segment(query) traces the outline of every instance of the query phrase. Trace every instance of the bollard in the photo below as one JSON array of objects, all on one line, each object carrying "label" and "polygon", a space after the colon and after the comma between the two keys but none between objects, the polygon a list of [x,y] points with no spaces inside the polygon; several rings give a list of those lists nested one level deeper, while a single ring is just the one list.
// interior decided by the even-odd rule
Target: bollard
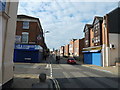
[{"label": "bollard", "polygon": [[40,83],[41,82],[45,82],[46,80],[46,74],[45,73],[41,73],[39,76]]}]

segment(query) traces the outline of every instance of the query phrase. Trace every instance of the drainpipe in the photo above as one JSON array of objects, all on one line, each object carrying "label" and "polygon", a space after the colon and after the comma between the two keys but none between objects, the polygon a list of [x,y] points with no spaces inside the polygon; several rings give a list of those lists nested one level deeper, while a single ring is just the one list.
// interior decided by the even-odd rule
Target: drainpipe
[{"label": "drainpipe", "polygon": [[[105,21],[103,21],[104,27],[104,38],[103,51],[103,67],[111,65],[109,63],[109,55],[110,57],[109,52],[110,54],[109,50],[110,52],[109,47],[109,41],[108,30],[108,26],[107,27],[106,22],[108,24],[108,20],[107,22],[108,16],[107,15],[104,17]],[[105,17],[106,17],[106,18],[105,19]]]}]

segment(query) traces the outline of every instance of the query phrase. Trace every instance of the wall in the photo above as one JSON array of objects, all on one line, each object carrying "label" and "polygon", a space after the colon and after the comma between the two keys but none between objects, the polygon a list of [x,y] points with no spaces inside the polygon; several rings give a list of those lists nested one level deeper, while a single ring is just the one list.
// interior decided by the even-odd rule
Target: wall
[{"label": "wall", "polygon": [[69,56],[69,45],[65,45],[64,51],[64,55],[67,56]]},{"label": "wall", "polygon": [[[2,30],[3,32],[2,35],[3,33],[2,38],[2,43],[3,41],[2,45],[3,43],[2,50],[2,56],[3,54],[2,59],[2,66],[3,64],[2,69],[2,82],[3,84],[7,82],[8,81],[13,78],[13,57],[14,43],[15,37],[16,23],[18,4],[17,2],[7,2],[6,7],[7,7],[6,12],[6,14],[9,18],[10,19],[6,18],[5,19],[2,15],[2,27],[3,25]],[[1,15],[0,17],[1,19]]]},{"label": "wall", "polygon": [[109,33],[109,42],[110,44],[114,44],[115,45],[115,49],[110,49],[110,57],[109,64],[111,65],[115,65],[115,63],[116,59],[120,58],[120,56],[118,56],[118,51],[120,51],[120,44],[118,42],[118,37],[120,37],[120,34],[117,34]]},{"label": "wall", "polygon": [[79,56],[80,54],[80,49],[79,51],[80,47],[80,40],[78,39],[79,40],[75,40],[74,43],[74,56]]},{"label": "wall", "polygon": [[94,33],[92,27],[90,30],[90,47],[93,47],[94,46],[94,42],[93,44],[92,40],[94,37]]},{"label": "wall", "polygon": [[[37,23],[37,20],[36,22],[31,20],[29,24],[29,29],[22,29],[23,23],[23,21],[17,21],[16,35],[18,35],[22,36],[22,32],[29,32],[29,41],[28,39],[29,43],[38,44],[42,46],[43,48],[44,46],[43,42],[44,44],[43,36],[42,32],[40,32],[40,29]],[[40,35],[41,34],[42,37],[41,40],[37,40],[37,36]]]},{"label": "wall", "polygon": [[69,52],[70,56],[73,56],[74,50],[74,41],[72,39],[69,44]]}]

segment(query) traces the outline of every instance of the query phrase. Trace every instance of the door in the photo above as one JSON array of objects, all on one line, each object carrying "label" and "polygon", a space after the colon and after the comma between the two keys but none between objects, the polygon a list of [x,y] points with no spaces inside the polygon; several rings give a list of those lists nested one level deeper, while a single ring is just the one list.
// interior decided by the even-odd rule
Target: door
[{"label": "door", "polygon": [[92,64],[92,54],[90,53],[84,53],[84,64]]},{"label": "door", "polygon": [[101,53],[92,53],[92,63],[93,65],[102,66],[101,59]]}]

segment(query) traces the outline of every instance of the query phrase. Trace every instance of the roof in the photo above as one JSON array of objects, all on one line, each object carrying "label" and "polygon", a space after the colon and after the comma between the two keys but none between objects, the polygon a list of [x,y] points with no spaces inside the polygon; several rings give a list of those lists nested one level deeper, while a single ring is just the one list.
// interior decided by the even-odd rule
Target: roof
[{"label": "roof", "polygon": [[43,33],[43,31],[39,18],[34,17],[26,15],[17,15],[17,18],[21,19],[19,18],[25,18],[37,20],[41,29],[40,29]]},{"label": "roof", "polygon": [[97,16],[95,16],[93,21],[93,25],[94,23],[97,18],[100,22],[101,21],[103,20],[103,17]]},{"label": "roof", "polygon": [[88,27],[88,28],[92,28],[93,25],[91,24],[85,24],[84,31],[85,33],[85,28]]},{"label": "roof", "polygon": [[38,18],[26,15],[17,15],[17,18],[27,18],[36,19],[40,19]]},{"label": "roof", "polygon": [[120,8],[118,7],[116,8],[107,14],[108,20],[107,18],[108,22],[108,25],[109,33],[113,33],[120,34]]}]

